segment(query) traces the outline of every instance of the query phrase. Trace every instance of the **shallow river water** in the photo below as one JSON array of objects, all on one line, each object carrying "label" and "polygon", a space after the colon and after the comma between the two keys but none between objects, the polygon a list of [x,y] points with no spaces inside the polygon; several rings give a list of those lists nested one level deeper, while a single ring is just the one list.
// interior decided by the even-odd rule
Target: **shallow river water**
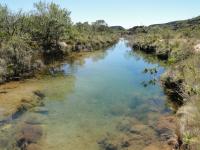
[{"label": "shallow river water", "polygon": [[[153,64],[139,56],[130,48],[125,40],[120,40],[116,45],[104,51],[93,52],[86,57],[75,60],[70,63],[64,63],[56,69],[60,71],[65,75],[49,78],[44,80],[48,85],[43,91],[46,96],[44,100],[44,105],[37,108],[24,114],[21,118],[17,120],[19,122],[26,119],[35,118],[34,121],[42,126],[43,133],[42,138],[39,143],[41,150],[116,150],[114,146],[129,150],[129,145],[132,150],[143,149],[152,143],[158,142],[158,137],[154,127],[159,117],[169,112],[166,103],[166,98],[159,84],[143,86],[144,84],[156,77],[159,78],[165,69],[157,64]],[[153,75],[144,72],[144,68],[153,68],[157,67],[157,73]],[[135,143],[131,145],[128,143]]]}]

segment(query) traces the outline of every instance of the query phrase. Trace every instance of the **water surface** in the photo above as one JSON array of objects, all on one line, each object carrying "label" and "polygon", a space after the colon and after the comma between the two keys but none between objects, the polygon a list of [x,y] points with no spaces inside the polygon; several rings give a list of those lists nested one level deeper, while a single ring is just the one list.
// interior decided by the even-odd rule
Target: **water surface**
[{"label": "water surface", "polygon": [[[117,145],[121,139],[129,139],[135,137],[134,132],[129,135],[129,127],[132,126],[147,137],[140,135],[140,139],[136,138],[135,145],[133,148],[138,148],[142,149],[152,143],[145,143],[146,138],[151,138],[150,142],[157,141],[157,137],[156,133],[152,128],[156,123],[157,119],[164,114],[168,112],[165,102],[165,97],[162,89],[159,84],[144,87],[143,82],[147,82],[152,79],[153,75],[143,73],[144,68],[150,68],[157,67],[158,73],[154,76],[158,77],[165,70],[157,64],[152,64],[142,58],[133,52],[131,48],[127,46],[127,42],[121,39],[116,45],[104,51],[100,51],[94,52],[86,57],[81,58],[69,63],[64,63],[57,69],[62,71],[65,76],[44,79],[44,83],[48,82],[48,86],[43,90],[46,96],[44,106],[36,108],[34,111],[28,112],[21,119],[34,117],[38,118],[43,127],[44,133],[41,143],[42,150],[95,150],[106,149],[106,140]],[[42,111],[35,111],[38,109]]]}]

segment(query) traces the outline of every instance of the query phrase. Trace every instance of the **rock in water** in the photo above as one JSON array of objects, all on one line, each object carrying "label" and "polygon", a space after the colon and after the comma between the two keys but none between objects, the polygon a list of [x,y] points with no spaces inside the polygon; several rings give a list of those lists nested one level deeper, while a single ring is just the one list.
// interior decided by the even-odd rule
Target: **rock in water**
[{"label": "rock in water", "polygon": [[17,146],[23,150],[26,150],[29,145],[31,144],[35,144],[42,138],[43,132],[41,126],[35,125],[31,125],[25,124],[20,131],[17,136]]},{"label": "rock in water", "polygon": [[45,97],[44,93],[40,92],[42,91],[36,90],[38,91],[34,91],[34,94],[38,96],[39,98],[43,99]]},{"label": "rock in water", "polygon": [[176,117],[172,116],[162,116],[158,121],[157,125],[157,129],[156,130],[163,141],[167,141],[167,143],[171,146],[172,146],[173,149],[178,149],[179,147],[179,140],[177,134],[177,122]]}]

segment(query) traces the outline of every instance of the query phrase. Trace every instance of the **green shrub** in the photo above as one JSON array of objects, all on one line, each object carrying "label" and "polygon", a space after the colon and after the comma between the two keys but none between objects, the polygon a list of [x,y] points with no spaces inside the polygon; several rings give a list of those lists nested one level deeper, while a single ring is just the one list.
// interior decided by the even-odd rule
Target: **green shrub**
[{"label": "green shrub", "polygon": [[12,37],[10,40],[2,44],[2,46],[0,50],[0,56],[5,62],[0,64],[6,66],[6,70],[7,76],[12,77],[20,76],[26,72],[30,71],[31,69],[32,59],[32,55],[33,51],[31,49],[29,44],[27,44],[25,40],[20,37]]}]

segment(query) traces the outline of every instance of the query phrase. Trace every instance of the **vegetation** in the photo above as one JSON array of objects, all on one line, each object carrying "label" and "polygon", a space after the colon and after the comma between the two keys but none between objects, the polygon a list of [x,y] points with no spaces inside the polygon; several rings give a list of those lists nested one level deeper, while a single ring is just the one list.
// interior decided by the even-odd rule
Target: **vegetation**
[{"label": "vegetation", "polygon": [[199,122],[200,118],[200,112],[199,110],[200,106],[199,102],[200,98],[200,68],[199,63],[200,53],[200,24],[200,16],[192,19],[181,21],[173,22],[165,24],[152,25],[148,27],[142,26],[131,28],[128,32],[130,43],[136,51],[139,50],[149,54],[157,56],[160,59],[166,62],[169,66],[168,70],[162,77],[162,82],[165,88],[165,91],[173,102],[175,102],[182,107],[177,110],[177,115],[179,118],[181,128],[180,129],[182,141],[183,143],[181,149],[197,149],[200,144],[199,142],[200,136],[199,132],[200,130]]},{"label": "vegetation", "polygon": [[152,25],[148,27],[143,26],[139,27],[136,27],[129,29],[128,33],[135,36],[131,36],[131,39],[133,46],[136,50],[139,49],[150,53],[154,53],[159,58],[165,60],[170,64],[172,64],[182,60],[186,59],[189,55],[194,54],[195,50],[196,50],[195,45],[199,44],[200,32],[200,25],[199,27],[200,18],[198,17],[196,18],[184,21],[173,22],[165,24],[157,25]]},{"label": "vegetation", "polygon": [[31,76],[39,69],[43,66],[43,59],[46,58],[50,59],[57,56],[62,57],[69,54],[73,51],[90,51],[99,49],[112,44],[116,41],[118,37],[118,33],[113,29],[109,27],[104,20],[98,20],[92,24],[86,23],[78,23],[74,25],[70,17],[70,12],[66,9],[61,8],[57,5],[53,3],[48,3],[41,2],[34,4],[34,10],[26,13],[21,11],[16,12],[12,12],[7,6],[0,5],[0,84],[6,81],[19,79],[23,77]]},{"label": "vegetation", "polygon": [[[166,92],[172,100],[177,102],[182,107],[176,112],[179,117],[181,127],[180,129],[183,145],[183,149],[194,149],[200,146],[200,133],[199,135],[200,127],[199,122],[200,118],[200,65],[199,61],[200,55],[200,17],[195,18],[183,21],[172,22],[165,24],[160,24],[148,26],[139,26],[131,28],[127,32],[123,27],[117,26],[109,27],[104,20],[98,20],[90,24],[87,22],[74,24],[70,17],[70,11],[60,7],[54,3],[48,3],[41,2],[34,4],[34,11],[26,12],[21,11],[13,12],[6,6],[0,5],[0,83],[12,80],[17,80],[34,75],[36,71],[42,69],[47,59],[51,59],[55,57],[63,57],[69,55],[73,52],[88,51],[97,50],[111,45],[117,41],[119,35],[126,33],[131,45],[136,51],[139,50],[155,56],[170,65],[169,70],[163,75],[162,80]],[[153,76],[157,71],[155,67],[150,69],[145,69],[143,73],[149,73]],[[156,80],[155,78],[149,81],[149,84],[155,84]],[[143,82],[144,86],[147,86],[147,82]]]}]

